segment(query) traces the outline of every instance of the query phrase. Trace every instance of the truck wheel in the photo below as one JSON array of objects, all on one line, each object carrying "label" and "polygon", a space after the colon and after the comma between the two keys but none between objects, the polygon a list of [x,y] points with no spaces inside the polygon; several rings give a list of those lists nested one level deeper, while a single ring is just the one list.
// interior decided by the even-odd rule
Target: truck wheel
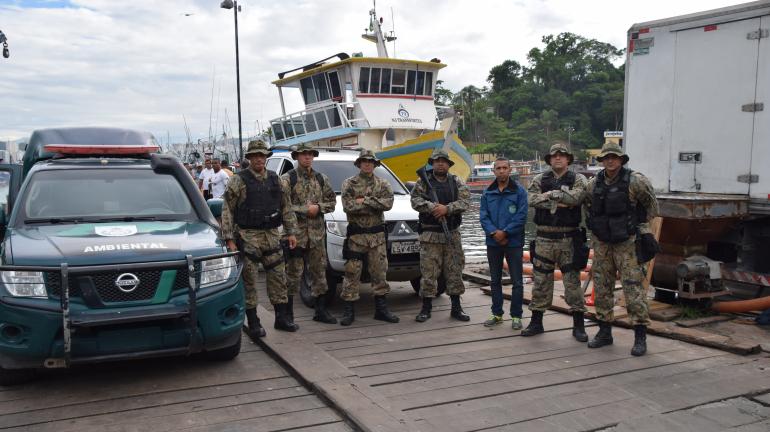
[{"label": "truck wheel", "polygon": [[22,384],[30,381],[34,379],[36,375],[36,369],[6,369],[0,367],[0,385],[5,386],[9,386]]},{"label": "truck wheel", "polygon": [[241,348],[242,338],[240,334],[239,335],[237,342],[231,346],[219,349],[206,352],[206,358],[210,360],[217,361],[229,361],[233,359],[239,355]]},{"label": "truck wheel", "polygon": [[[437,297],[444,293],[446,289],[446,282],[443,277],[439,277],[437,284]],[[410,282],[415,292],[419,295],[421,283],[421,277],[416,277],[418,278],[411,279]]]}]

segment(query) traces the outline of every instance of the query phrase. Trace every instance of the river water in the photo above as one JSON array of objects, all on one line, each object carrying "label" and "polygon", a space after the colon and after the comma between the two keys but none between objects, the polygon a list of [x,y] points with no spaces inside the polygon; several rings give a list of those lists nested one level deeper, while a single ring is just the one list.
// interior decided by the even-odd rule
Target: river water
[{"label": "river water", "polygon": [[[472,208],[463,214],[463,222],[460,230],[462,235],[463,249],[467,258],[475,261],[486,257],[486,249],[485,236],[479,221],[479,211],[481,194],[472,194]],[[535,237],[535,226],[532,221],[534,212],[530,208],[527,224],[525,228],[525,244],[524,249],[528,251],[529,241]]]}]

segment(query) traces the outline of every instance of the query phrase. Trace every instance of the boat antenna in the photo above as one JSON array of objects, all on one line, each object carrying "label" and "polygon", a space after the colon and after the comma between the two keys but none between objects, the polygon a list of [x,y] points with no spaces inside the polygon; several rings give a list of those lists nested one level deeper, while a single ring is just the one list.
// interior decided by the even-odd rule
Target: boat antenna
[{"label": "boat antenna", "polygon": [[212,124],[213,100],[215,83],[216,69],[216,65],[214,65],[212,80],[211,94],[210,103],[209,125],[208,134],[208,138],[210,142],[212,139]]},{"label": "boat antenna", "polygon": [[373,42],[377,45],[377,49],[378,57],[383,58],[389,58],[386,45],[386,42],[391,42],[396,40],[395,36],[384,36],[382,30],[382,18],[377,18],[376,11],[376,1],[373,0],[373,7],[370,11],[370,23],[362,37],[366,40]]},{"label": "boat antenna", "polygon": [[395,21],[394,16],[393,7],[391,7],[391,20],[392,28],[390,32],[390,37],[393,43],[393,54],[394,58],[397,58],[396,50],[396,46],[395,39],[396,41],[395,32]]}]

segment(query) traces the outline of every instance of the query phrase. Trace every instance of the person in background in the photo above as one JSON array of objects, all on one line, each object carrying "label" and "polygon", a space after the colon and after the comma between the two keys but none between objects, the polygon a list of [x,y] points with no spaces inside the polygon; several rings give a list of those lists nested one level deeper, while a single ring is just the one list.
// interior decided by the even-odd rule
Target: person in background
[{"label": "person in background", "polygon": [[227,160],[221,160],[220,165],[221,165],[221,169],[229,176],[227,177],[231,177],[235,174],[234,173],[229,167],[229,164]]},{"label": "person in background", "polygon": [[199,187],[202,192],[204,196],[204,199],[208,200],[212,197],[210,191],[210,178],[214,173],[211,160],[206,160],[204,164],[205,164],[205,168],[201,172],[198,178]]},{"label": "person in background", "polygon": [[524,231],[528,212],[527,191],[511,177],[511,165],[507,158],[500,157],[495,160],[494,165],[495,181],[484,190],[480,205],[480,222],[486,235],[487,255],[490,271],[492,299],[492,315],[484,324],[487,328],[500,324],[503,320],[503,305],[502,282],[503,258],[507,262],[512,284],[510,312],[513,330],[522,330],[523,280],[523,259]]},{"label": "person in background", "polygon": [[221,168],[221,164],[219,159],[214,159],[212,165],[214,173],[213,175],[209,177],[210,185],[210,189],[211,197],[217,199],[222,198],[226,188],[227,184],[231,177]]}]

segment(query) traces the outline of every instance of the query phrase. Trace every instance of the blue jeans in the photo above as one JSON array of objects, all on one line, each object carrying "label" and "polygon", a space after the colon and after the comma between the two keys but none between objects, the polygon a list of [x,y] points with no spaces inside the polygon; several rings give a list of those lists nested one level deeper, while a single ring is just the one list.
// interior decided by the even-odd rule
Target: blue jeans
[{"label": "blue jeans", "polygon": [[523,253],[523,248],[519,247],[506,248],[508,247],[487,246],[487,256],[489,265],[491,281],[492,307],[491,307],[493,315],[502,316],[503,314],[502,272],[503,268],[503,258],[505,258],[508,264],[508,269],[511,276],[512,284],[512,290],[510,310],[510,316],[521,318],[523,312],[522,308],[523,300],[523,265],[522,261]]}]

